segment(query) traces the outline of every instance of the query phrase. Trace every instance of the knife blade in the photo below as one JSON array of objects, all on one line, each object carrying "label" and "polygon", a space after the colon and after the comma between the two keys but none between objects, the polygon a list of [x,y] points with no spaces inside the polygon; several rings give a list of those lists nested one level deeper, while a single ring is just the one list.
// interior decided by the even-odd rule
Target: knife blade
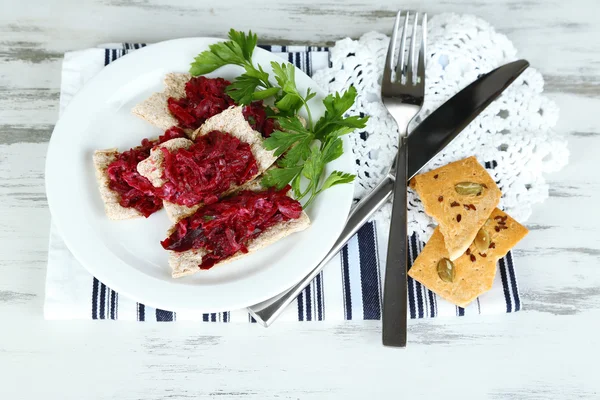
[{"label": "knife blade", "polygon": [[497,68],[488,73],[481,76],[475,81],[463,89],[434,111],[411,132],[407,139],[408,148],[411,149],[408,160],[408,180],[412,179],[427,163],[439,153],[491,103],[519,76],[526,70],[530,63],[525,60],[517,60]]},{"label": "knife blade", "polygon": [[[434,157],[439,153],[519,76],[528,68],[529,62],[525,60],[517,60],[497,68],[481,76],[447,101],[434,111],[409,134],[406,140],[407,148],[411,149],[408,159],[407,180],[411,179]],[[364,198],[351,211],[345,227],[333,246],[319,264],[314,268],[297,284],[279,295],[247,308],[248,312],[263,326],[268,327],[281,313],[320,272],[325,265],[336,255],[347,242],[391,196],[394,185],[394,175],[390,173]]]}]

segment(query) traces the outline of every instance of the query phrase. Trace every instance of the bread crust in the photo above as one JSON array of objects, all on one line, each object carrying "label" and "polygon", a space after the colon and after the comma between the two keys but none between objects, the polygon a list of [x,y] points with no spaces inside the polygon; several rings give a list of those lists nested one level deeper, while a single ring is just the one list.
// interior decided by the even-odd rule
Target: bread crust
[{"label": "bread crust", "polygon": [[95,170],[95,174],[100,194],[104,204],[105,212],[109,219],[114,220],[122,220],[136,218],[144,216],[139,211],[134,208],[130,208],[122,207],[119,202],[120,198],[118,194],[109,188],[110,181],[108,176],[107,169],[110,163],[114,161],[119,153],[118,149],[112,148],[113,149],[98,150],[94,152],[93,159]]},{"label": "bread crust", "polygon": [[[140,103],[133,107],[131,112],[138,117],[165,131],[173,126],[178,126],[178,120],[168,111],[167,101],[169,97],[180,98],[185,97],[185,84],[191,79],[191,75],[187,73],[167,73],[164,79],[164,88],[163,92],[155,93]],[[184,130],[189,135],[192,131],[188,129]]]},{"label": "bread crust", "polygon": [[[302,212],[300,218],[283,222],[266,229],[262,234],[255,239],[250,241],[247,247],[248,253],[239,252],[232,256],[214,265],[213,268],[234,261],[247,255],[253,253],[274,243],[293,233],[307,229],[310,225],[310,219],[306,213]],[[169,264],[172,269],[172,278],[178,278],[194,274],[201,271],[199,267],[206,252],[202,250],[191,250],[183,252],[178,252],[170,251]],[[173,232],[175,225],[169,230],[169,234]]]}]

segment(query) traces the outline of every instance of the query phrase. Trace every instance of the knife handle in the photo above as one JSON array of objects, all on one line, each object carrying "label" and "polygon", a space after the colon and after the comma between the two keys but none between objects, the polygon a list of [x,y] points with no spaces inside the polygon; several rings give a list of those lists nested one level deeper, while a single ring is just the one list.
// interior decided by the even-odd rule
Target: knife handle
[{"label": "knife handle", "polygon": [[342,248],[359,229],[367,222],[370,217],[388,201],[392,193],[394,185],[394,181],[389,174],[379,185],[374,188],[369,195],[363,198],[351,212],[347,220],[346,225],[339,237],[331,249],[317,266],[297,284],[287,291],[275,297],[247,308],[250,313],[259,323],[265,326],[269,326],[280,314],[320,272],[323,268]]},{"label": "knife handle", "polygon": [[406,181],[408,161],[406,139],[404,138],[398,151],[396,167],[396,178],[390,226],[383,295],[382,326],[382,341],[384,346],[405,347],[407,339],[407,190]]}]

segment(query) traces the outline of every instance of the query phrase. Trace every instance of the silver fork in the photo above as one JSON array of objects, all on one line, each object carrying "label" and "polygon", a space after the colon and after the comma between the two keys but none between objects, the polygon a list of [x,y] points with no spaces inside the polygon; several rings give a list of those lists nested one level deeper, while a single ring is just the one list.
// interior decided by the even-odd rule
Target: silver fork
[{"label": "silver fork", "polygon": [[[398,12],[394,26],[384,69],[381,92],[383,102],[391,116],[395,119],[399,130],[399,142],[395,168],[395,182],[385,276],[383,296],[382,329],[382,341],[385,346],[405,347],[407,339],[407,174],[407,152],[406,139],[408,125],[421,109],[424,100],[427,15],[423,14],[421,25],[422,32],[417,64],[415,60],[415,53],[417,49],[417,34],[419,23],[419,12],[415,13],[410,44],[407,58],[406,43],[411,16],[411,12]],[[404,16],[404,23],[398,51],[396,43],[401,20]]]}]

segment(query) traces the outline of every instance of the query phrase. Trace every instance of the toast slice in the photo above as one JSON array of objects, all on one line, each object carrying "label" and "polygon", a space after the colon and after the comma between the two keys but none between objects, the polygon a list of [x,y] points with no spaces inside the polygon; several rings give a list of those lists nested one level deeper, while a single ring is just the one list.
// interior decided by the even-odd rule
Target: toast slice
[{"label": "toast slice", "polygon": [[[192,134],[193,140],[214,130],[226,132],[249,144],[254,157],[257,161],[258,173],[248,181],[250,182],[269,168],[276,159],[272,151],[266,150],[262,143],[263,139],[261,134],[253,130],[243,116],[241,107],[232,107],[208,119],[203,126]],[[181,148],[188,148],[194,143],[189,139],[179,138],[170,140],[152,149],[148,158],[140,162],[137,167],[139,173],[150,180],[155,187],[161,187],[165,182],[162,177],[164,169],[162,165],[164,157],[159,147],[164,147],[172,151]],[[164,206],[170,219],[174,222],[193,214],[201,205],[189,207],[163,201]],[[233,185],[229,190],[221,195],[225,196],[241,189]]]},{"label": "toast slice", "polygon": [[460,307],[465,307],[483,293],[491,289],[497,269],[497,262],[528,233],[527,229],[505,213],[496,207],[482,228],[487,233],[478,235],[476,241],[469,246],[465,253],[453,261],[454,269],[454,278],[452,282],[445,281],[439,276],[437,268],[440,260],[450,257],[439,226],[438,226],[420,254],[407,274],[441,297]]},{"label": "toast slice", "polygon": [[439,230],[443,236],[445,245],[448,251],[450,260],[454,260],[461,256],[473,241],[477,233],[499,202],[502,193],[487,171],[479,163],[475,157],[470,157],[465,159],[448,164],[442,167],[414,177],[410,185],[418,192],[426,213],[435,219],[439,225]]},{"label": "toast slice", "polygon": [[[168,108],[167,101],[169,97],[180,98],[185,96],[185,84],[191,79],[191,75],[187,73],[167,73],[164,80],[165,87],[163,92],[155,93],[140,103],[133,107],[132,113],[164,131],[173,126],[178,126],[178,122],[176,118],[172,116]],[[184,130],[189,134],[192,130]]]},{"label": "toast slice", "polygon": [[[299,219],[282,222],[267,229],[259,236],[255,239],[249,242],[247,247],[248,253],[239,252],[232,256],[214,265],[213,268],[236,260],[270,245],[296,232],[302,231],[306,229],[310,226],[310,220],[307,214],[303,211]],[[170,251],[169,264],[172,269],[172,277],[177,278],[193,274],[202,270],[199,267],[206,252],[202,250],[190,250],[183,252],[178,252]],[[174,227],[172,227],[169,234],[173,231]]]},{"label": "toast slice", "polygon": [[134,208],[121,207],[120,203],[120,199],[118,194],[109,188],[109,179],[107,171],[108,166],[114,161],[119,153],[118,149],[114,148],[115,149],[98,150],[94,152],[93,159],[95,169],[95,173],[101,197],[104,204],[105,212],[109,219],[114,220],[122,220],[136,218],[144,216],[139,211]]}]

